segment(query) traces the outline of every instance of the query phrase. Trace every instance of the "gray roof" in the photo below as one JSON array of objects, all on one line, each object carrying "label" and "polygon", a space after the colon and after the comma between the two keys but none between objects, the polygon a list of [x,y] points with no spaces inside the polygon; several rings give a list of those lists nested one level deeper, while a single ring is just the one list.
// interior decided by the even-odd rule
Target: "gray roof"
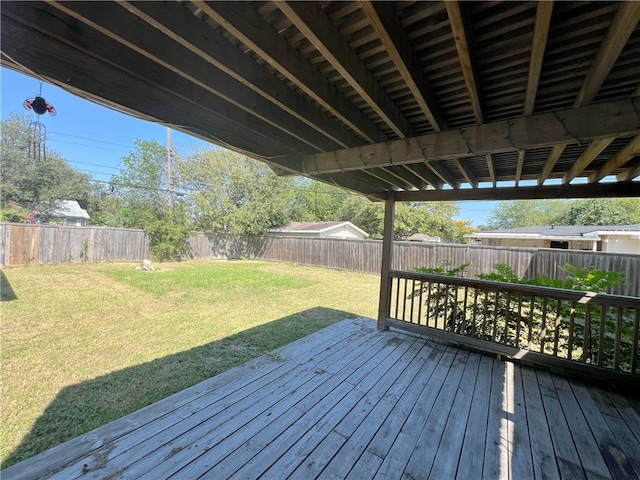
[{"label": "gray roof", "polygon": [[510,234],[552,236],[583,236],[590,233],[595,232],[616,231],[620,232],[625,231],[636,232],[640,232],[640,224],[634,224],[630,225],[602,225],[598,226],[556,225],[534,226],[513,228],[500,230],[491,230],[479,232],[475,235],[490,234]]}]

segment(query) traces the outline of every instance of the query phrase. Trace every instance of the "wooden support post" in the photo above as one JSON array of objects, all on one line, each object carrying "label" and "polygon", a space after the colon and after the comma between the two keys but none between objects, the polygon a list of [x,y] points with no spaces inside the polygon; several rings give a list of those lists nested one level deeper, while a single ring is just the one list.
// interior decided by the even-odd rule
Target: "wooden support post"
[{"label": "wooden support post", "polygon": [[383,234],[382,255],[380,285],[380,291],[378,321],[377,325],[380,330],[388,330],[386,323],[386,318],[389,312],[391,297],[391,281],[389,274],[391,268],[393,255],[394,220],[395,214],[395,197],[394,193],[389,193],[385,201],[384,231]]}]

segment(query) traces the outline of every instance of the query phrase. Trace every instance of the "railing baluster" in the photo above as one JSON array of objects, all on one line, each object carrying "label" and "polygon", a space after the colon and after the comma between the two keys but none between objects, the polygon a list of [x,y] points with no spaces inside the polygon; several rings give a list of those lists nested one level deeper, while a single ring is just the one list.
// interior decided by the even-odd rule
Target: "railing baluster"
[{"label": "railing baluster", "polygon": [[622,333],[623,323],[623,310],[621,307],[617,307],[617,317],[615,337],[614,354],[614,369],[619,371],[620,363],[621,337]]},{"label": "railing baluster", "polygon": [[604,342],[605,334],[606,320],[607,306],[601,306],[601,313],[599,333],[598,354],[597,366],[603,366],[604,362]]},{"label": "railing baluster", "polygon": [[554,338],[553,355],[557,357],[558,351],[559,336],[560,330],[560,326],[562,322],[562,314],[561,310],[562,306],[562,300],[559,299],[556,311],[556,316],[554,324]]},{"label": "railing baluster", "polygon": [[591,312],[592,308],[591,304],[587,304],[585,312],[585,323],[584,330],[583,347],[582,362],[586,363],[587,361],[591,359]]},{"label": "railing baluster", "polygon": [[572,360],[573,347],[574,335],[575,315],[576,311],[576,303],[575,301],[571,303],[569,322],[568,343],[568,350],[567,355],[569,360]]},{"label": "railing baluster", "polygon": [[631,356],[631,373],[635,375],[637,372],[638,350],[639,345],[640,341],[640,309],[635,309],[635,315],[633,329],[632,339]]},{"label": "railing baluster", "polygon": [[424,288],[424,282],[420,281],[419,284],[419,289],[420,295],[419,293],[418,310],[418,316],[417,323],[421,325],[422,311],[422,307]]},{"label": "railing baluster", "polygon": [[535,296],[531,296],[530,309],[528,321],[528,332],[527,345],[527,349],[531,351],[533,350],[533,320],[535,308]]},{"label": "railing baluster", "polygon": [[487,326],[488,307],[489,297],[489,291],[485,290],[483,290],[484,295],[483,302],[483,310],[482,327],[481,338],[486,338],[487,336],[486,326]]},{"label": "railing baluster", "polygon": [[547,329],[547,313],[548,297],[543,297],[542,316],[542,327],[540,339],[540,352],[544,354],[545,341]]},{"label": "railing baluster", "polygon": [[474,300],[473,305],[472,316],[471,335],[474,337],[478,336],[477,335],[476,327],[477,321],[477,308],[478,292],[478,288],[474,288]]},{"label": "railing baluster", "polygon": [[407,302],[406,300],[408,295],[407,293],[408,279],[404,279],[404,289],[402,307],[402,320],[406,322],[406,308]]},{"label": "railing baluster", "polygon": [[413,323],[413,301],[415,298],[416,287],[416,283],[415,279],[411,281],[411,315],[409,319],[409,322]]},{"label": "railing baluster", "polygon": [[495,291],[494,292],[495,296],[494,301],[493,321],[492,336],[492,340],[496,342],[497,330],[497,322],[499,307],[499,293],[501,292]]},{"label": "railing baluster", "polygon": [[395,310],[395,314],[394,318],[400,319],[399,318],[399,311],[400,291],[400,278],[395,278],[396,284],[396,295]]},{"label": "railing baluster", "polygon": [[461,333],[465,334],[466,336],[467,332],[467,308],[468,290],[468,286],[464,286],[464,298],[463,303],[462,320]]},{"label": "railing baluster", "polygon": [[522,311],[523,295],[521,294],[519,295],[518,296],[518,302],[516,329],[516,333],[515,344],[519,349],[520,347],[520,339],[521,327]]}]

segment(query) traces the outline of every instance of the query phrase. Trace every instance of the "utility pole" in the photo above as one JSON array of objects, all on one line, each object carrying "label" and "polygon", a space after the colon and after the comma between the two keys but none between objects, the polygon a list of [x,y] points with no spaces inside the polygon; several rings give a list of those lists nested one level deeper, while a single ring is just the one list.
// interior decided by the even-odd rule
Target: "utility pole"
[{"label": "utility pole", "polygon": [[174,185],[172,163],[172,146],[171,129],[167,127],[167,151],[168,173],[168,179],[169,201],[169,205],[172,210],[174,206]]}]

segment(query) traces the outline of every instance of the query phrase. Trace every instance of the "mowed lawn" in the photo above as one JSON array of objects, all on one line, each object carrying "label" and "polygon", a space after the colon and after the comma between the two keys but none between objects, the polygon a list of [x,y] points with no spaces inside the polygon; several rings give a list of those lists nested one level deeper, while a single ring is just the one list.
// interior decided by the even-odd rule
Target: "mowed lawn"
[{"label": "mowed lawn", "polygon": [[266,262],[222,260],[156,264],[156,271],[135,270],[134,263],[74,264],[3,269],[2,273],[1,334],[2,373],[0,438],[2,466],[6,467],[192,385],[345,318],[376,315],[379,279],[375,276],[311,267]]}]

